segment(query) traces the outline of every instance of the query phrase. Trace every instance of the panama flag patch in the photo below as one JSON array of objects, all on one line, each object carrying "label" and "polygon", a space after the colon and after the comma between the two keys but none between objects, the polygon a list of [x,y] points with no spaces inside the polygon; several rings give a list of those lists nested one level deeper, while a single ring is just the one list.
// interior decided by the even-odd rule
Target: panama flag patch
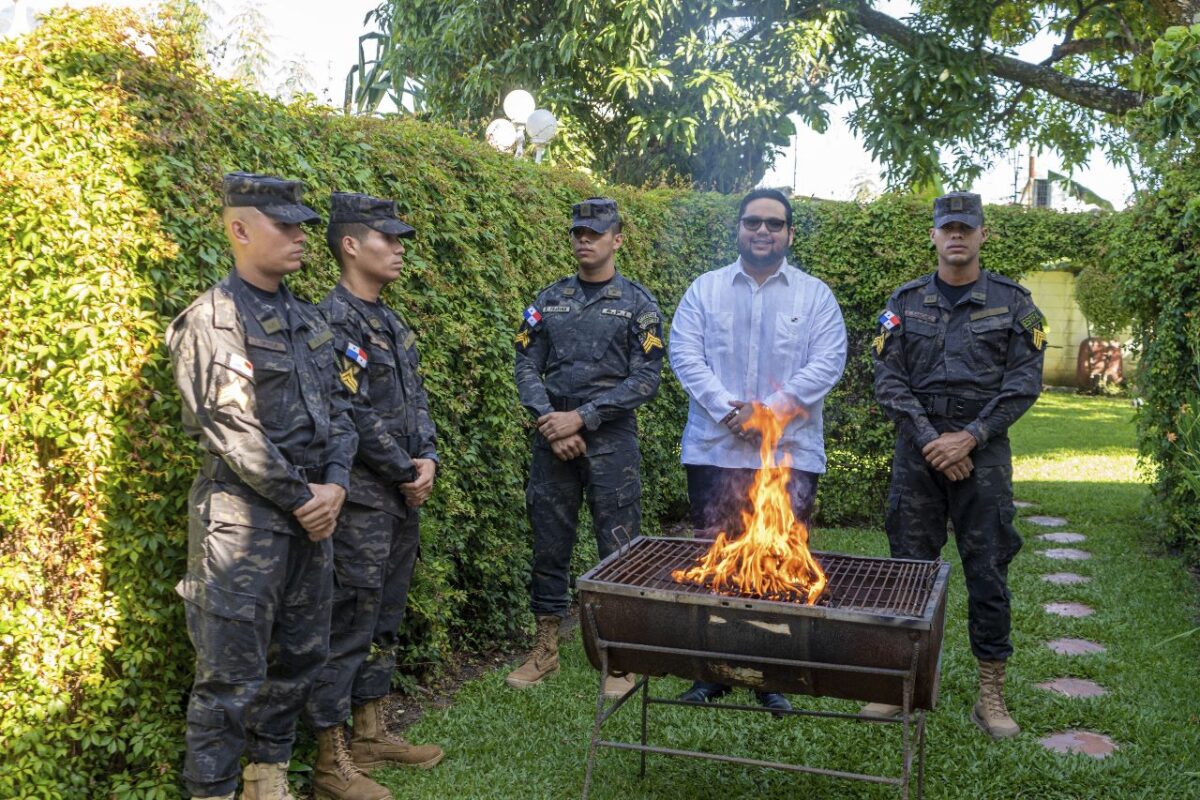
[{"label": "panama flag patch", "polygon": [[352,342],[348,342],[346,347],[345,356],[349,359],[357,363],[360,368],[366,368],[368,363],[368,356],[365,350]]},{"label": "panama flag patch", "polygon": [[542,315],[535,307],[531,305],[524,312],[524,318],[527,324],[531,327],[535,327],[542,319]]},{"label": "panama flag patch", "polygon": [[253,380],[254,367],[252,363],[242,355],[235,353],[231,351],[227,351],[222,361],[227,367],[236,373],[249,380]]},{"label": "panama flag patch", "polygon": [[879,323],[886,329],[890,331],[899,326],[901,322],[900,318],[890,310],[884,310],[880,315],[878,319]]}]

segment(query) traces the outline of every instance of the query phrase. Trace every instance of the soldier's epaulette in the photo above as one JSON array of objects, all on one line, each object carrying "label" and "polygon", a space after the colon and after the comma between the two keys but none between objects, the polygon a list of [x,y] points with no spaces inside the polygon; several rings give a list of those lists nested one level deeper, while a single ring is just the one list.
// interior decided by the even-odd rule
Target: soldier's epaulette
[{"label": "soldier's epaulette", "polygon": [[652,293],[644,286],[637,281],[630,278],[626,277],[626,281],[639,291],[649,302],[657,304],[657,302]]},{"label": "soldier's epaulette", "polygon": [[545,293],[551,289],[569,280],[574,275],[568,275],[560,278],[538,290],[535,295],[535,297],[540,297]]},{"label": "soldier's epaulette", "polygon": [[904,283],[895,291],[894,295],[897,296],[907,291],[917,288],[926,286],[932,279],[935,273],[929,273]]},{"label": "soldier's epaulette", "polygon": [[329,293],[322,301],[318,307],[327,318],[330,324],[342,324],[347,320],[350,309],[350,304],[335,290]]},{"label": "soldier's epaulette", "polygon": [[1000,274],[988,271],[989,278],[995,282],[1016,288],[1026,295],[1031,295],[1031,290],[1012,279]]},{"label": "soldier's epaulette", "polygon": [[232,294],[226,286],[218,285],[210,289],[213,312],[213,326],[219,329],[236,330],[238,326],[238,317],[236,303]]}]

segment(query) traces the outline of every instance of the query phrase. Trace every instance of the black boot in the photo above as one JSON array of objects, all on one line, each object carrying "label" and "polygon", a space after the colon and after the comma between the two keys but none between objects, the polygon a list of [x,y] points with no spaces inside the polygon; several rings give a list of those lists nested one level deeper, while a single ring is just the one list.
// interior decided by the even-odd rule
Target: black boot
[{"label": "black boot", "polygon": [[679,695],[677,699],[692,702],[711,702],[724,696],[730,692],[730,687],[724,684],[695,681],[691,688]]}]

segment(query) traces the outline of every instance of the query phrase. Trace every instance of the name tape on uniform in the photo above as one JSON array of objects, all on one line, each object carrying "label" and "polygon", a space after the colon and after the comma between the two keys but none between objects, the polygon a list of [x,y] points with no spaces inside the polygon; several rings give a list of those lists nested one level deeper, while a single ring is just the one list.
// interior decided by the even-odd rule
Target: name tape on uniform
[{"label": "name tape on uniform", "polygon": [[629,319],[633,318],[632,312],[622,309],[613,309],[605,308],[600,312],[604,315],[609,315]]}]

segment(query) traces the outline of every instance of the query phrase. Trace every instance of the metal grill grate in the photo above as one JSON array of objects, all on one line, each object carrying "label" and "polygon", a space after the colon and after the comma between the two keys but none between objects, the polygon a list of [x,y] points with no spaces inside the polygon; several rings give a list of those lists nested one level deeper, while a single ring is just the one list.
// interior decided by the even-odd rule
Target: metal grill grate
[{"label": "metal grill grate", "polygon": [[[901,616],[922,617],[932,593],[940,562],[932,562],[860,557],[814,551],[813,555],[828,576],[828,585],[815,605],[819,607],[860,611],[871,611]],[[594,581],[689,594],[714,594],[710,588],[690,583],[678,583],[671,576],[671,571],[692,566],[711,545],[709,541],[660,538],[639,538],[614,559],[596,569],[589,577]],[[730,594],[735,596],[767,603],[783,601],[766,600],[747,594]],[[798,596],[790,602],[801,603],[802,599]]]}]

